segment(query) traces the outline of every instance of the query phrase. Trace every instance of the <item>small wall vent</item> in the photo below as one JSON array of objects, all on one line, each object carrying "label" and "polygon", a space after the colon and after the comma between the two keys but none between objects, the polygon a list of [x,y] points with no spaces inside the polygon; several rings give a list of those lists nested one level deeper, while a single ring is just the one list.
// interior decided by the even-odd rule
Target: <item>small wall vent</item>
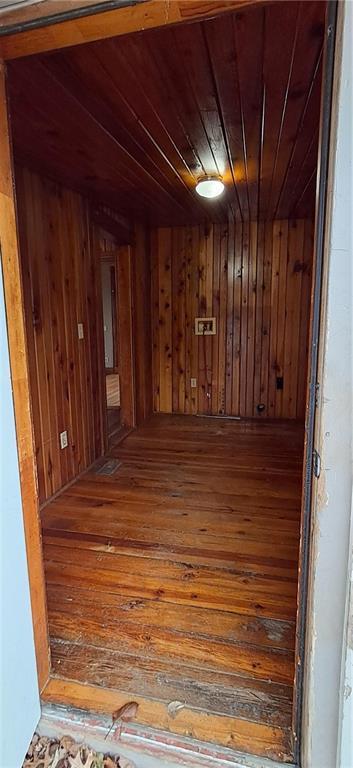
[{"label": "small wall vent", "polygon": [[196,317],[195,320],[195,335],[205,336],[210,335],[216,335],[216,317]]}]

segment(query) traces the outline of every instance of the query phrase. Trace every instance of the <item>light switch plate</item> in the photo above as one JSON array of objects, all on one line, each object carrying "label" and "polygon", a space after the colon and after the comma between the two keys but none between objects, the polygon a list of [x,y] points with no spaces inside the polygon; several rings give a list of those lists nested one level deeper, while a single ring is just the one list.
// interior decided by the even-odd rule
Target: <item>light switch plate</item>
[{"label": "light switch plate", "polygon": [[80,339],[84,339],[84,334],[83,323],[78,323],[78,338]]},{"label": "light switch plate", "polygon": [[191,388],[197,388],[197,379],[195,378],[191,378]]},{"label": "light switch plate", "polygon": [[60,445],[61,449],[64,449],[68,447],[68,437],[67,430],[64,431],[59,434],[60,440]]}]

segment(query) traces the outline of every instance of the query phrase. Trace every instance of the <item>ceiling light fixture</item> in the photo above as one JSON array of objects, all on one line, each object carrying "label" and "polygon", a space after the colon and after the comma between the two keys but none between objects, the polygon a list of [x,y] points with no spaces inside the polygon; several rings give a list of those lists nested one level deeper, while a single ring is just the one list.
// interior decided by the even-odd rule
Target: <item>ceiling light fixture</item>
[{"label": "ceiling light fixture", "polygon": [[202,197],[211,199],[219,196],[223,193],[224,189],[224,184],[220,176],[205,176],[200,179],[197,183],[196,188],[196,192]]}]

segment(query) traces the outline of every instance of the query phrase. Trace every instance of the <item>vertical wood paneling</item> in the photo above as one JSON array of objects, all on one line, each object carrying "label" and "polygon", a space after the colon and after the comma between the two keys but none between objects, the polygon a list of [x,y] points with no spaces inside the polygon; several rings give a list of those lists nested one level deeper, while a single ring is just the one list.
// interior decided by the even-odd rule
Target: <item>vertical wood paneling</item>
[{"label": "vertical wood paneling", "polygon": [[[227,244],[228,236],[227,229],[224,225],[221,229],[220,252],[220,301],[218,331],[217,329],[218,338],[223,340],[226,336],[227,298],[227,273],[228,269],[227,256]],[[226,347],[225,343],[219,343],[219,359],[218,394],[218,414],[224,414],[226,410]]]},{"label": "vertical wood paneling", "polygon": [[[135,368],[136,414],[136,425],[141,424],[152,412],[152,354],[151,303],[151,271],[149,237],[143,226],[135,225],[135,241],[132,249],[133,271],[133,333]],[[124,297],[120,295],[120,305]]]},{"label": "vertical wood paneling", "polygon": [[280,267],[280,254],[281,232],[281,221],[275,221],[273,227],[272,250],[271,290],[270,303],[270,309],[269,330],[270,342],[268,390],[268,413],[270,417],[275,417],[276,393],[277,359],[277,336],[278,314],[279,281]]},{"label": "vertical wood paneling", "polygon": [[[197,337],[198,347],[198,372],[197,376],[198,386],[198,412],[204,414],[208,414],[208,406],[207,361],[207,355],[206,350],[209,345],[209,340],[202,337]],[[207,316],[206,278],[206,253],[207,231],[200,231],[200,236],[198,258],[198,274],[199,278],[198,287],[198,308],[197,313],[201,316]]]},{"label": "vertical wood paneling", "polygon": [[185,232],[185,413],[192,414],[193,402],[192,404],[193,391],[191,387],[192,367],[191,368],[192,354],[192,346],[194,337],[192,323],[193,318],[192,305],[192,277],[193,261],[192,238],[192,228],[188,227]]},{"label": "vertical wood paneling", "polygon": [[233,298],[233,362],[232,385],[232,409],[234,413],[239,413],[240,381],[240,350],[241,328],[241,301],[242,279],[242,242],[243,230],[242,226],[239,222],[235,229],[235,236],[234,271]]},{"label": "vertical wood paneling", "polygon": [[[97,260],[91,244],[87,204],[82,197],[24,169],[18,169],[16,179],[21,255],[24,272],[24,288],[32,406],[38,477],[39,499],[43,502],[92,463],[103,452],[101,424],[97,420],[99,392],[99,366],[97,356],[100,349],[96,287],[97,281]],[[60,450],[59,433],[68,430],[68,448]],[[77,326],[79,322],[84,324],[84,339],[79,340]]]},{"label": "vertical wood paneling", "polygon": [[[304,410],[312,251],[312,225],[309,221],[238,222],[230,219],[227,225],[215,224],[208,229],[204,227],[160,229],[152,233],[151,242],[154,283],[153,293],[154,363],[154,406],[157,411],[168,412],[237,415],[249,417],[303,418]],[[194,333],[195,316],[216,316],[217,336],[196,337]],[[191,390],[191,377],[197,378],[197,390]]]},{"label": "vertical wood paneling", "polygon": [[[206,233],[205,276],[206,302],[206,316],[212,316],[213,304],[213,270],[214,248],[213,236],[214,230],[213,225],[208,228]],[[212,379],[213,363],[212,358],[213,338],[209,337],[207,341],[204,345],[205,373],[205,413],[212,413]]]},{"label": "vertical wood paneling", "polygon": [[261,329],[262,335],[261,361],[260,380],[260,403],[268,403],[268,415],[269,413],[269,368],[270,346],[271,312],[272,314],[271,299],[271,286],[272,266],[273,244],[273,226],[265,226],[264,233],[264,256],[263,279],[262,304],[262,325]]},{"label": "vertical wood paneling", "polygon": [[160,411],[160,372],[159,368],[160,348],[160,332],[159,317],[160,313],[159,288],[159,257],[158,234],[158,230],[152,230],[150,238],[151,282],[151,298],[152,320],[152,366],[153,388],[153,409],[156,413]]},{"label": "vertical wood paneling", "polygon": [[248,296],[249,274],[250,232],[250,223],[246,222],[243,226],[242,253],[242,276],[241,299],[241,328],[240,351],[240,388],[239,411],[237,415],[246,413],[247,377],[248,338]]},{"label": "vertical wood paneling", "polygon": [[176,288],[177,294],[177,316],[178,320],[177,327],[176,369],[177,371],[177,393],[178,409],[185,412],[185,371],[186,367],[185,358],[185,338],[186,328],[185,305],[185,237],[186,233],[184,229],[178,230],[176,257],[177,256],[178,271]]},{"label": "vertical wood paneling", "polygon": [[[213,287],[212,310],[212,314],[216,319],[216,326],[219,330],[220,314],[220,270],[221,266],[220,245],[220,225],[215,224],[213,228],[213,263],[212,267],[213,271]],[[218,408],[218,396],[217,385],[219,373],[219,350],[218,337],[217,335],[212,338],[212,387],[211,391],[212,405],[211,412],[217,412]]]},{"label": "vertical wood paneling", "polygon": [[231,218],[228,223],[227,252],[227,301],[226,324],[226,373],[225,396],[225,413],[232,413],[232,391],[233,369],[233,324],[234,308],[233,304],[234,296],[234,248],[235,244],[234,233],[234,222]]},{"label": "vertical wood paneling", "polygon": [[[277,322],[277,330],[276,351],[275,368],[277,376],[284,378],[284,366],[286,313],[287,309],[287,282],[288,260],[288,220],[280,223],[279,236],[279,266],[278,289]],[[275,410],[275,416],[279,418],[283,416],[283,400],[287,393],[284,389],[276,391]]]},{"label": "vertical wood paneling", "polygon": [[304,250],[304,221],[290,221],[288,235],[288,255],[287,284],[286,317],[284,351],[284,379],[290,383],[284,391],[286,398],[283,409],[291,418],[295,417],[297,410],[297,395],[298,383],[296,373],[298,369],[299,333],[298,333],[300,318],[300,302],[297,298],[301,296],[302,271]]},{"label": "vertical wood paneling", "polygon": [[90,228],[90,241],[91,269],[92,279],[94,282],[94,297],[92,300],[96,300],[96,311],[90,321],[94,324],[92,333],[96,344],[96,361],[94,355],[92,355],[92,364],[95,368],[93,375],[97,377],[98,385],[97,397],[95,405],[94,414],[95,425],[94,429],[95,435],[95,452],[97,456],[100,451],[105,451],[108,443],[107,424],[107,411],[106,407],[107,403],[105,367],[104,333],[103,316],[102,288],[101,277],[101,268],[96,269],[96,264],[97,256],[100,261],[103,252],[108,244],[105,238],[102,238],[102,229],[96,224],[91,221]]},{"label": "vertical wood paneling", "polygon": [[259,226],[257,222],[251,222],[250,227],[248,285],[248,310],[247,337],[246,341],[247,347],[246,393],[246,401],[245,412],[251,416],[254,411],[254,378],[255,374],[254,361],[255,349],[256,327],[256,293],[257,265],[258,253],[257,249],[258,241],[258,228]]},{"label": "vertical wood paneling", "polygon": [[185,273],[186,269],[185,256],[185,239],[188,232],[182,228],[176,230],[176,235],[173,239],[172,248],[172,292],[175,299],[173,302],[172,331],[173,340],[172,347],[173,360],[172,375],[172,403],[173,411],[178,411],[185,412],[185,342],[186,328],[185,305]]},{"label": "vertical wood paneling", "polygon": [[305,415],[306,395],[306,366],[301,365],[303,358],[308,359],[309,337],[309,324],[311,308],[312,275],[313,241],[314,230],[310,221],[305,220],[304,227],[304,247],[302,269],[301,296],[300,305],[300,316],[299,325],[300,329],[299,338],[299,353],[298,351],[299,363],[297,401],[297,408],[298,416],[303,419]]},{"label": "vertical wood paneling", "polygon": [[261,390],[261,375],[262,353],[263,334],[264,326],[263,322],[264,306],[264,252],[265,248],[264,221],[259,221],[257,228],[257,241],[256,245],[257,251],[257,257],[256,261],[257,265],[255,293],[255,336],[254,359],[254,405],[253,410],[255,416],[256,414],[256,404],[262,403]]},{"label": "vertical wood paneling", "polygon": [[[192,377],[199,381],[198,337],[194,334],[194,318],[198,316],[199,306],[199,278],[198,257],[200,242],[200,234],[199,227],[195,226],[192,230],[191,249],[192,247],[191,262],[191,280],[190,284],[191,294],[191,308],[192,312],[191,321],[191,332],[192,336],[191,353],[191,365]],[[192,389],[192,413],[195,414],[199,412],[199,386]]]},{"label": "vertical wood paneling", "polygon": [[172,276],[171,272],[172,258],[172,230],[168,229],[159,229],[157,234],[158,260],[159,313],[159,393],[160,411],[165,412],[172,412],[172,360],[173,356],[172,349],[173,345],[172,334]]}]

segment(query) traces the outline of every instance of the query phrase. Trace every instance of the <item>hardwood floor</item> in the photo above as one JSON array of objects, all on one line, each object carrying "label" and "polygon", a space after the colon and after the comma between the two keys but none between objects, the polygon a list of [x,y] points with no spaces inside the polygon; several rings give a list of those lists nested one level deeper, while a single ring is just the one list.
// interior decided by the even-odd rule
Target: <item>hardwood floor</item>
[{"label": "hardwood floor", "polygon": [[[137,722],[281,760],[291,760],[291,723],[303,432],[295,422],[241,421],[180,416],[156,415],[109,452],[122,463],[114,475],[104,476],[89,472],[43,509],[43,530],[53,674],[72,683],[71,698],[83,683],[92,708],[109,709],[113,702],[138,701]],[[186,706],[175,713],[169,702],[180,702]]]}]

